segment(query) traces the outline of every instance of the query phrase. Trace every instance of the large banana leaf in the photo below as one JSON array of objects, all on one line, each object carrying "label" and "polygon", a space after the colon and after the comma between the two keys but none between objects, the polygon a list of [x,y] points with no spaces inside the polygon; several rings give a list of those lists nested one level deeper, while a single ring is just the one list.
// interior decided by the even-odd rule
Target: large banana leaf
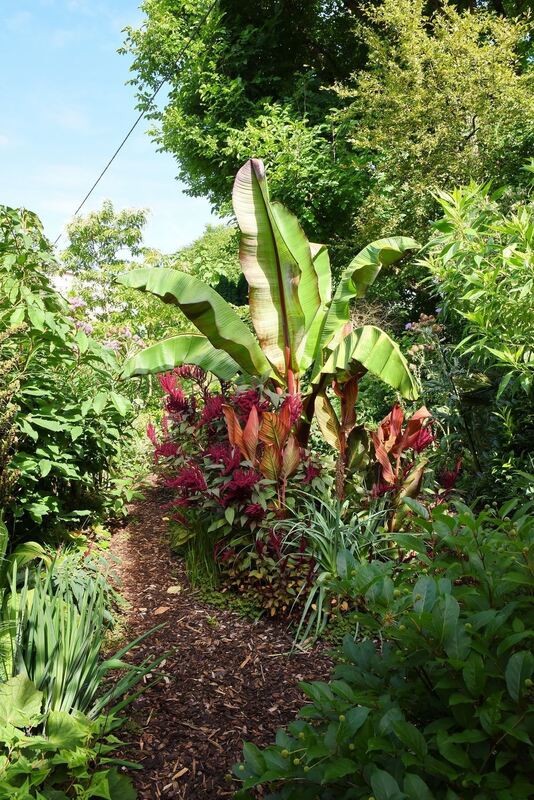
[{"label": "large banana leaf", "polygon": [[211,373],[221,380],[230,381],[240,370],[238,364],[225,352],[215,349],[208,339],[198,334],[182,334],[162,341],[141,351],[127,360],[124,366],[121,378],[127,378],[140,375],[160,373],[184,364],[194,364]]},{"label": "large banana leaf", "polygon": [[237,173],[233,191],[233,206],[241,232],[240,256],[242,269],[249,286],[249,299],[251,318],[262,349],[270,362],[280,375],[285,375],[288,364],[294,372],[298,370],[297,351],[321,304],[317,274],[313,266],[309,244],[297,218],[279,203],[270,201],[263,162],[252,158]]},{"label": "large banana leaf", "polygon": [[345,337],[330,355],[314,381],[316,384],[322,376],[335,376],[336,380],[343,381],[354,375],[363,375],[367,370],[398,391],[407,399],[416,399],[419,393],[417,384],[399,347],[385,332],[374,326],[368,325],[357,329]]},{"label": "large banana leaf", "polygon": [[350,318],[350,301],[356,297],[360,298],[364,296],[369,286],[374,282],[382,267],[391,265],[399,260],[410,250],[419,248],[419,244],[414,240],[408,237],[392,237],[374,241],[365,247],[342,272],[341,279],[333,297],[321,334],[317,355],[319,356],[326,347]]},{"label": "large banana leaf", "polygon": [[331,273],[329,257],[327,247],[321,244],[310,243],[310,249],[312,256],[312,262],[317,276],[320,299],[320,305],[301,345],[298,358],[300,373],[304,372],[312,363],[317,347],[318,340],[331,298]]},{"label": "large banana leaf", "polygon": [[271,372],[270,366],[257,341],[247,326],[219,294],[196,277],[172,269],[160,268],[141,268],[122,274],[117,281],[127,287],[139,289],[156,295],[168,304],[175,304],[210,342],[217,349],[226,352],[241,368],[247,374],[261,376]]}]

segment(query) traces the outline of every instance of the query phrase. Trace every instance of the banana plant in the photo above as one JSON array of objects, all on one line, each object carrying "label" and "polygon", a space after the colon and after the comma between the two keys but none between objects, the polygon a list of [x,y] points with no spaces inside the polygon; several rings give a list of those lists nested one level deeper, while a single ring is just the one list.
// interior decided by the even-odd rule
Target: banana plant
[{"label": "banana plant", "polygon": [[264,165],[259,159],[249,159],[237,173],[233,190],[233,208],[241,232],[240,253],[241,267],[249,286],[250,315],[254,333],[217,292],[194,276],[169,268],[137,268],[118,277],[121,285],[149,292],[178,307],[198,330],[197,334],[184,333],[151,346],[129,359],[124,366],[123,377],[159,373],[184,364],[196,364],[224,381],[239,376],[245,381],[266,383],[279,392],[293,394],[303,390],[304,411],[298,432],[300,444],[305,444],[313,414],[325,405],[326,389],[334,380],[340,392],[347,382],[353,387],[366,372],[370,372],[411,400],[418,396],[417,384],[397,344],[382,330],[372,325],[365,325],[354,330],[350,320],[350,304],[353,299],[363,297],[384,266],[388,267],[419,246],[413,239],[405,237],[386,238],[371,243],[360,252],[343,271],[338,285],[333,293],[328,251],[324,245],[309,242],[296,217],[280,203],[270,199]]}]

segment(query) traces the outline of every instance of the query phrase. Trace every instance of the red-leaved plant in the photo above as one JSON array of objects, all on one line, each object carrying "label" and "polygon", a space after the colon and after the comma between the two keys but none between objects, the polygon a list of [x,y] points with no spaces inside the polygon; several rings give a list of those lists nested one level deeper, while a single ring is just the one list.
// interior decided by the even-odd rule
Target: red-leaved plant
[{"label": "red-leaved plant", "polygon": [[[243,389],[222,385],[219,391],[212,391],[207,375],[197,367],[182,367],[159,377],[164,394],[164,413],[159,436],[152,422],[146,430],[154,448],[154,458],[164,476],[166,486],[176,491],[177,496],[169,505],[170,518],[180,534],[174,538],[180,545],[196,534],[216,531],[220,541],[216,553],[226,552],[228,537],[253,539],[262,529],[266,532],[296,501],[292,489],[305,485],[321,489],[321,466],[298,444],[293,429],[303,407],[298,395],[267,397],[258,388]],[[187,381],[189,388],[185,390],[182,381]]]}]

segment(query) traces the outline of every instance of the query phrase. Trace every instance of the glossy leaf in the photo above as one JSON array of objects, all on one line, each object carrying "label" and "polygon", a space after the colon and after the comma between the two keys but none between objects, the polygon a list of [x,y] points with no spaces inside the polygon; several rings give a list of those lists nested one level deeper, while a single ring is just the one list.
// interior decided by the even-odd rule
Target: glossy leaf
[{"label": "glossy leaf", "polygon": [[167,371],[184,364],[193,364],[213,374],[221,380],[230,381],[239,371],[239,365],[226,353],[213,347],[207,338],[198,334],[182,334],[162,341],[145,349],[128,359],[123,367],[122,378],[128,378],[134,376],[159,373]]},{"label": "glossy leaf", "polygon": [[374,326],[368,325],[362,327],[345,337],[329,357],[313,381],[317,383],[321,376],[336,376],[337,380],[343,381],[354,375],[361,376],[368,371],[399,391],[401,395],[409,399],[416,399],[418,395],[418,387],[405,359],[398,346],[385,332]]},{"label": "glossy leaf", "polygon": [[335,293],[321,333],[320,344],[321,351],[330,343],[340,329],[350,318],[350,301],[355,298],[360,298],[364,296],[368,288],[374,281],[383,267],[392,265],[403,257],[411,250],[419,249],[419,244],[413,239],[406,237],[392,237],[372,242],[363,249],[342,272],[341,279]]},{"label": "glossy leaf", "polygon": [[176,270],[163,268],[138,268],[119,276],[118,282],[124,286],[149,292],[159,297],[166,303],[177,305],[185,315],[211,343],[213,347],[230,355],[245,373],[252,375],[263,375],[270,372],[270,367],[257,341],[247,326],[225,300],[213,289],[195,277]]},{"label": "glossy leaf", "polygon": [[242,269],[249,286],[250,313],[261,347],[267,358],[280,375],[285,375],[288,364],[296,372],[298,368],[297,351],[321,304],[317,274],[313,266],[309,243],[295,216],[279,203],[270,201],[263,163],[257,159],[251,159],[238,171],[233,188],[233,206],[241,232],[240,256]]}]

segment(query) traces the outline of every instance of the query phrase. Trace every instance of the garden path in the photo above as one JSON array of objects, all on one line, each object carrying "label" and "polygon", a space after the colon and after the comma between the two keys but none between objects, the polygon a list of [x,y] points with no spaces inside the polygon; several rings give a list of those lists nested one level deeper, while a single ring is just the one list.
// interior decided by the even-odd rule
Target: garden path
[{"label": "garden path", "polygon": [[121,560],[115,570],[122,584],[121,590],[129,605],[126,615],[126,636],[131,639],[162,621],[166,627],[156,632],[137,649],[137,659],[164,652],[169,653],[162,668],[167,677],[147,691],[127,709],[131,723],[123,732],[123,739],[132,744],[124,752],[124,758],[138,761],[144,768],[132,774],[141,800],[160,798],[181,798],[185,800],[211,800],[215,798],[231,798],[236,787],[228,778],[232,765],[239,759],[243,740],[265,745],[271,742],[277,728],[293,719],[304,698],[297,686],[298,681],[327,678],[331,663],[324,652],[288,654],[292,641],[284,627],[268,621],[243,619],[235,612],[213,608],[201,600],[188,583],[182,563],[169,550],[162,508],[169,499],[163,490],[152,483],[132,509],[126,524],[112,539],[112,553]]}]

